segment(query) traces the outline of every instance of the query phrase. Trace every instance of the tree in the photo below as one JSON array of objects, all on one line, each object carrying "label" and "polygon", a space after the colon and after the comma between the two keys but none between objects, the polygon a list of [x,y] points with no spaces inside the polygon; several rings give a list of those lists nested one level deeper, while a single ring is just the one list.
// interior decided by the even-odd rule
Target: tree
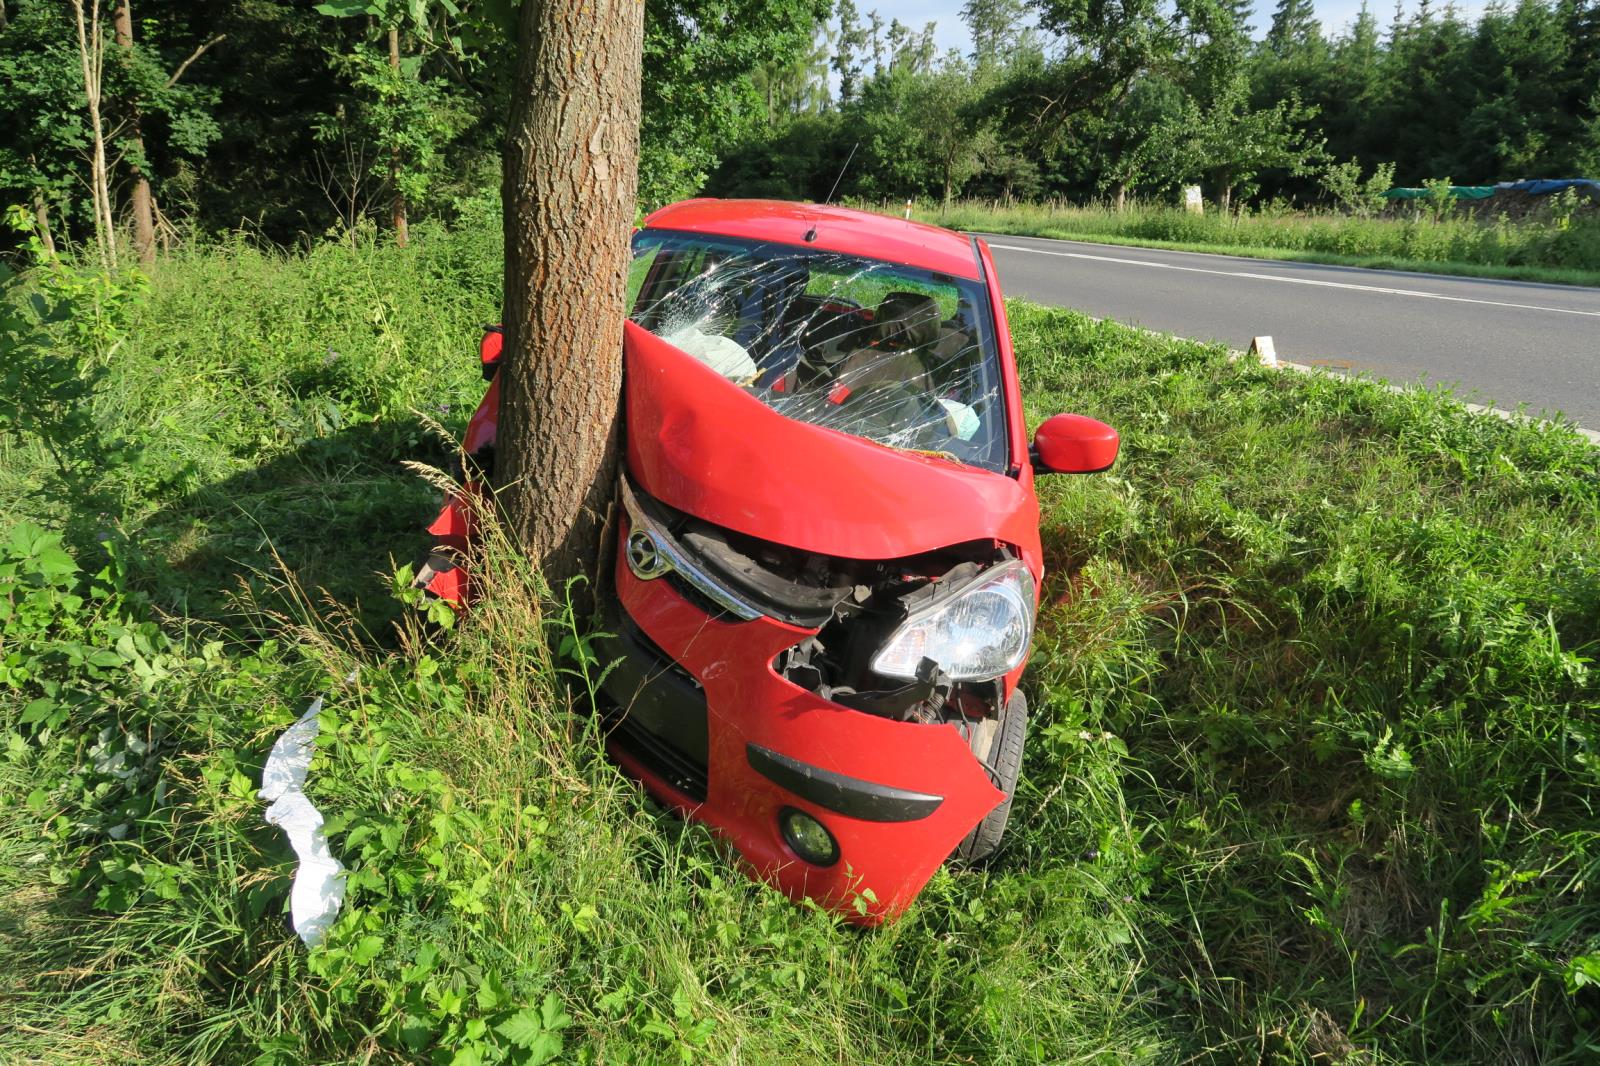
[{"label": "tree", "polygon": [[1193,113],[1181,88],[1168,78],[1152,76],[1139,79],[1123,105],[1093,128],[1095,160],[1099,174],[1099,190],[1108,194],[1118,212],[1125,209],[1129,192],[1143,186],[1169,186],[1190,176],[1195,166],[1192,135]]},{"label": "tree", "polygon": [[423,55],[402,56],[402,39],[426,48],[443,36],[457,53],[461,48],[459,36],[448,32],[449,19],[462,15],[456,0],[329,0],[315,8],[322,14],[339,18],[361,16],[382,30],[384,50],[381,55],[364,46],[345,59],[355,85],[364,91],[364,124],[369,134],[382,144],[384,158],[374,165],[386,169],[392,227],[399,247],[408,245],[410,206],[427,190],[441,147],[466,125],[466,119],[447,108],[441,87],[422,76]]},{"label": "tree", "polygon": [[1235,193],[1244,185],[1248,193],[1255,177],[1265,170],[1282,170],[1294,174],[1306,173],[1326,157],[1322,138],[1306,131],[1315,112],[1292,97],[1269,108],[1253,109],[1249,106],[1247,86],[1241,81],[1211,105],[1209,111],[1194,116],[1198,156],[1212,176],[1217,200],[1223,212],[1232,209]]},{"label": "tree", "polygon": [[516,71],[504,156],[505,304],[506,355],[502,363],[497,482],[501,507],[510,529],[555,588],[599,567],[602,537],[616,474],[625,286],[637,191],[644,6],[635,0],[595,0],[585,6],[548,0],[522,0]]},{"label": "tree", "polygon": [[837,8],[839,25],[831,67],[840,80],[839,98],[841,104],[847,104],[855,97],[859,80],[862,74],[862,62],[860,56],[865,50],[868,44],[867,30],[860,20],[859,12],[853,0],[840,0]]},{"label": "tree", "polygon": [[980,68],[1004,63],[1016,49],[1026,31],[1023,20],[1025,6],[1022,0],[967,0],[961,10],[961,17],[968,27],[973,43],[972,61]]},{"label": "tree", "polygon": [[76,26],[83,91],[89,122],[91,144],[90,183],[95,225],[96,246],[102,267],[112,270],[116,265],[115,227],[113,220],[104,122],[102,114],[104,66],[104,42],[101,25],[99,0],[91,0],[87,17],[83,0],[69,0]]},{"label": "tree", "polygon": [[1318,46],[1322,41],[1321,28],[1314,16],[1312,0],[1279,0],[1266,39],[1267,46],[1271,53],[1281,59],[1288,58],[1301,49]]},{"label": "tree", "polygon": [[30,204],[36,232],[47,255],[56,254],[55,227],[66,223],[71,194],[80,182],[79,165],[90,144],[87,116],[81,103],[82,77],[68,11],[60,5],[32,2],[19,5],[0,32],[0,83],[8,87],[0,96],[0,126],[9,132],[0,142],[0,197],[10,202],[9,193],[17,193]]},{"label": "tree", "polygon": [[752,71],[769,64],[782,64],[814,45],[815,30],[829,9],[829,0],[647,0],[643,68],[640,200],[650,206],[698,193],[708,173],[734,142],[766,133],[764,100],[751,84]]},{"label": "tree", "polygon": [[954,195],[982,166],[995,147],[996,139],[992,126],[977,113],[981,86],[970,69],[953,51],[933,74],[917,77],[912,98],[913,116],[921,128],[923,149],[933,160],[938,171],[943,204],[948,208]]},{"label": "tree", "polygon": [[818,26],[809,49],[793,53],[787,58],[766,64],[752,72],[752,82],[758,94],[764,98],[768,126],[802,113],[814,113],[824,109],[830,101],[828,78],[830,63],[830,35],[825,26]]},{"label": "tree", "polygon": [[[136,155],[131,164],[133,183],[131,202],[135,234],[135,249],[142,265],[148,267],[154,262],[155,242],[154,202],[149,178],[144,165],[145,147],[141,124],[139,95],[130,91],[122,101],[129,139]],[[125,69],[133,67],[134,40],[131,0],[118,0],[113,15],[115,40]]]}]

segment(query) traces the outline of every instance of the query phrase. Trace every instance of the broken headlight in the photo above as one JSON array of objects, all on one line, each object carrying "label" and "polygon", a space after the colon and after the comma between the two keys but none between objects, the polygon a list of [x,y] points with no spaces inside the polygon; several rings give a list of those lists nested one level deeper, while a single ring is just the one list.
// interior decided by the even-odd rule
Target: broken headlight
[{"label": "broken headlight", "polygon": [[916,679],[922,659],[932,659],[951,680],[987,680],[1007,673],[1024,661],[1031,638],[1035,609],[1033,577],[1022,560],[1011,560],[982,571],[962,587],[914,612],[894,630],[870,664],[873,671],[883,676]]}]

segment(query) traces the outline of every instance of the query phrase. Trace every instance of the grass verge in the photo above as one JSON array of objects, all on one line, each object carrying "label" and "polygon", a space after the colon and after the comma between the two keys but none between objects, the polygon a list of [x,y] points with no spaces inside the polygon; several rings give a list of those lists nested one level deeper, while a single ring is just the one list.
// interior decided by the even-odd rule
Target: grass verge
[{"label": "grass verge", "polygon": [[1600,215],[1562,220],[1534,219],[1519,222],[1481,223],[1466,218],[1426,219],[1361,219],[1336,216],[1196,216],[1170,209],[1136,206],[1120,214],[1107,209],[1021,205],[1007,209],[979,204],[958,204],[949,209],[916,209],[913,218],[960,230],[1287,261],[1580,286],[1600,286]]},{"label": "grass verge", "polygon": [[[328,245],[301,259],[215,248],[124,294],[46,288],[72,312],[41,328],[25,305],[0,324],[40,403],[87,382],[79,402],[27,426],[8,408],[0,569],[0,1057],[8,1061],[968,1061],[1589,1062],[1600,1015],[1600,909],[1585,890],[1600,871],[1600,677],[1600,453],[1570,432],[1469,414],[1450,398],[1231,363],[1223,350],[1021,304],[1011,311],[1031,416],[1076,409],[1120,426],[1125,454],[1111,475],[1042,481],[1048,576],[1029,686],[1035,723],[1007,850],[986,870],[943,870],[902,923],[865,935],[747,881],[709,835],[659,814],[608,765],[587,722],[584,636],[508,547],[491,544],[479,572],[496,574],[481,611],[442,633],[393,592],[386,556],[407,557],[432,499],[399,458],[432,448],[418,408],[457,422],[476,391],[472,326],[491,300],[498,252],[490,232],[420,233],[412,250]],[[307,953],[283,925],[292,857],[253,796],[267,747],[318,691],[329,696],[309,788],[352,875],[345,913],[324,946]],[[64,351],[88,353],[58,379],[48,372]]]}]

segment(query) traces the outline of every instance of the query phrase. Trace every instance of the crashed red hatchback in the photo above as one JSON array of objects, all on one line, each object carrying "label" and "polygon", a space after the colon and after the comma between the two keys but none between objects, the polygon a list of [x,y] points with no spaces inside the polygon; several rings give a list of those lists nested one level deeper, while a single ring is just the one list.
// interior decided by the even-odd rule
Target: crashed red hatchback
[{"label": "crashed red hatchback", "polygon": [[[612,756],[661,801],[724,834],[760,878],[870,923],[899,914],[946,858],[984,859],[998,847],[1020,768],[1027,710],[1017,683],[1028,655],[1042,571],[1035,473],[1104,471],[1117,457],[1116,431],[1082,415],[1057,415],[1040,426],[1030,450],[1004,305],[989,250],[979,238],[859,211],[782,202],[696,199],[652,213],[634,236],[624,343],[625,463],[610,632],[601,655],[616,663],[603,684]],[[491,478],[499,393],[495,380],[468,427],[463,450]],[[438,594],[460,600],[461,572],[436,554],[421,578]],[[468,531],[466,508],[454,498],[431,529],[457,548]],[[499,336],[491,330],[482,349],[487,377],[499,363]]]}]

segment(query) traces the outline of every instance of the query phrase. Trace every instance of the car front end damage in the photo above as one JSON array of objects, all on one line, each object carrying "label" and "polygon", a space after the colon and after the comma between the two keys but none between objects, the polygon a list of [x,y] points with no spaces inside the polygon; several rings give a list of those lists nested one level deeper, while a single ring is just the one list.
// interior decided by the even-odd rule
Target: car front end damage
[{"label": "car front end damage", "polygon": [[[754,876],[869,925],[900,914],[946,858],[982,859],[998,848],[1021,765],[1027,705],[1017,685],[1029,651],[1043,565],[1034,474],[1106,470],[1117,456],[1117,433],[1096,420],[1063,414],[1044,422],[1029,445],[1003,304],[988,251],[978,239],[843,209],[786,204],[689,202],[654,214],[635,235],[629,320],[623,324],[623,456],[616,493],[614,574],[603,607],[601,706],[611,755],[660,800],[729,840]],[[490,329],[479,352],[490,387],[465,432],[463,481],[430,529],[441,549],[419,571],[418,584],[463,607],[472,589],[457,561],[472,541],[476,502],[493,490],[499,395],[500,334]]]},{"label": "car front end damage", "polygon": [[[688,516],[670,515],[624,481],[619,490],[625,505],[617,552],[615,636],[604,644],[605,658],[617,664],[604,683],[613,714],[610,747],[615,758],[664,802],[718,830],[736,846],[753,871],[795,898],[806,897],[873,922],[897,914],[976,825],[1005,798],[974,751],[991,742],[995,710],[1004,699],[1004,678],[980,684],[953,681],[931,664],[912,680],[869,687],[862,664],[877,641],[910,613],[907,596],[934,600],[942,583],[890,567],[861,567],[861,574],[828,574],[830,582],[878,571],[879,583],[808,585],[745,553]],[[976,564],[963,561],[950,569],[961,573]]]},{"label": "car front end damage", "polygon": [[626,326],[627,471],[620,481],[615,614],[602,655],[616,665],[605,680],[612,755],[664,802],[723,833],[756,874],[796,898],[809,897],[866,922],[880,921],[903,910],[938,867],[1005,798],[983,758],[994,747],[999,713],[1011,697],[1031,638],[1038,553],[1034,499],[1013,480],[785,418],[656,337]]}]

